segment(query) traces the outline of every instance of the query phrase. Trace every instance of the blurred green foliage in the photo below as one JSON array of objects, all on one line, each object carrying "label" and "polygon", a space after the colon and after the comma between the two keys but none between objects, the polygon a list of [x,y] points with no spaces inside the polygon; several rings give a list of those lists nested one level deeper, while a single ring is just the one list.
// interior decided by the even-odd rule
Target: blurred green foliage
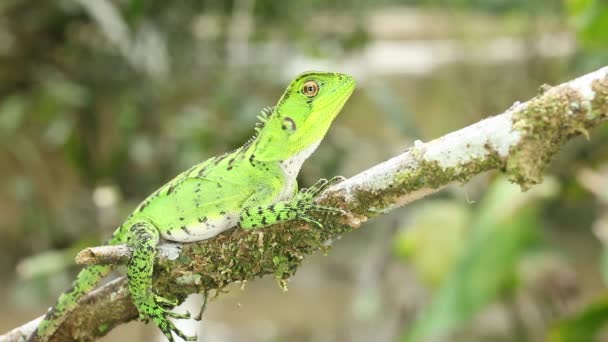
[{"label": "blurred green foliage", "polygon": [[[449,264],[454,263],[441,287],[437,290],[429,306],[422,312],[420,317],[408,331],[405,341],[419,341],[434,340],[447,336],[457,327],[468,320],[482,308],[510,292],[517,286],[517,270],[522,258],[538,240],[537,230],[539,209],[535,202],[540,198],[554,197],[557,192],[556,183],[548,180],[527,193],[523,193],[515,186],[503,179],[495,180],[477,208],[477,215],[471,221],[471,228],[467,243],[463,243],[462,251],[454,261],[454,255],[448,255],[444,261]],[[453,226],[444,224],[427,233],[437,237],[427,239],[434,242],[425,247],[426,253],[435,253],[439,257],[446,257],[443,251],[450,249],[453,243],[446,245],[440,235],[453,234],[444,230]]]},{"label": "blurred green foliage", "polygon": [[[602,0],[558,0],[544,1],[474,0],[362,1],[358,0],[304,1],[238,0],[229,1],[67,0],[48,1],[4,0],[0,2],[0,250],[0,299],[7,299],[6,312],[51,301],[72,278],[71,256],[82,246],[98,244],[144,196],[189,165],[237,146],[250,137],[258,110],[274,103],[290,76],[309,68],[352,70],[361,84],[318,152],[305,164],[301,177],[304,185],[335,174],[350,176],[397,153],[417,139],[429,140],[508,108],[515,101],[532,97],[541,83],[555,84],[607,63],[608,5]],[[409,311],[417,297],[406,291],[417,281],[407,276],[398,280],[403,285],[391,292],[382,285],[375,292],[347,277],[350,287],[361,286],[365,293],[377,293],[373,303],[387,303],[382,314],[408,340],[422,340],[427,336],[454,336],[473,342],[485,328],[482,324],[467,330],[489,305],[509,301],[509,312],[521,322],[507,333],[512,341],[519,328],[532,340],[548,330],[556,340],[588,339],[604,326],[606,307],[599,266],[603,247],[588,230],[600,217],[605,204],[582,185],[577,173],[581,165],[593,167],[606,163],[607,127],[602,127],[588,141],[578,140],[569,145],[549,170],[560,185],[558,194],[544,197],[535,192],[522,194],[496,177],[473,180],[466,188],[471,198],[480,198],[478,205],[448,191],[441,197],[393,214],[410,230],[400,231],[391,239],[400,270],[409,266],[431,298],[428,306]],[[539,248],[559,256],[552,267],[530,263],[529,253]],[[541,308],[543,313],[535,316],[513,304],[522,292],[533,298],[521,306]],[[335,246],[354,260],[361,247],[342,240]],[[323,283],[352,271],[343,264],[326,262],[334,267]],[[570,286],[597,300],[569,306],[577,298]],[[382,259],[378,269],[391,269],[393,259],[370,254],[366,257]],[[529,266],[541,287],[539,292],[521,269]],[[357,320],[334,327],[350,332],[364,324]],[[410,302],[399,307],[395,298],[402,293]],[[389,276],[378,271],[376,282],[389,282]],[[575,285],[571,285],[569,265],[576,267]],[[309,335],[313,337],[321,325],[314,323]],[[404,61],[412,64],[399,70]],[[315,319],[315,313],[301,313]]]},{"label": "blurred green foliage", "polygon": [[608,56],[608,25],[608,2],[601,0],[567,0],[566,3],[570,20],[577,31],[577,37],[584,49],[580,57],[582,59],[580,63],[583,68],[604,66]]},{"label": "blurred green foliage", "polygon": [[471,222],[471,212],[465,203],[443,200],[436,200],[423,204],[413,214],[410,225],[395,237],[395,254],[411,263],[424,282],[430,287],[435,288],[442,284],[454,266],[465,247],[466,240],[470,233],[469,229]]},{"label": "blurred green foliage", "polygon": [[567,342],[590,341],[600,341],[601,337],[600,333],[608,321],[608,298],[604,296],[591,304],[575,316],[559,322],[549,331],[547,340],[553,342]]},{"label": "blurred green foliage", "polygon": [[601,0],[567,0],[568,10],[578,30],[579,37],[581,42],[585,47],[593,49],[607,49],[606,42],[608,39],[608,3]]}]

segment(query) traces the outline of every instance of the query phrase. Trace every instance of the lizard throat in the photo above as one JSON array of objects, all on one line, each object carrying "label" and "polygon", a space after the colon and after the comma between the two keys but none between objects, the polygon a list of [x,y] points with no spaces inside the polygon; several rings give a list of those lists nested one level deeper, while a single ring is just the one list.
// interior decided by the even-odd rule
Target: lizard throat
[{"label": "lizard throat", "polygon": [[297,176],[304,162],[316,149],[320,143],[319,141],[312,144],[308,147],[289,158],[279,162],[279,165],[282,171],[285,178],[285,182],[284,187],[281,192],[277,199],[278,200],[285,200],[290,198],[293,194],[293,190],[295,186]]}]

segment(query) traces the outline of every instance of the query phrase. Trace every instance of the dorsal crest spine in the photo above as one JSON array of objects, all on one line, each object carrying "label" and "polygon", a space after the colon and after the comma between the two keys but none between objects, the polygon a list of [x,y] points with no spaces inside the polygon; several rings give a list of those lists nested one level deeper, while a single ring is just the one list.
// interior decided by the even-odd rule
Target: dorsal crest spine
[{"label": "dorsal crest spine", "polygon": [[267,121],[272,115],[276,107],[277,106],[270,106],[263,108],[258,117],[257,117],[259,121],[256,123],[255,127],[256,135],[260,133],[261,129],[265,126],[265,124]]}]

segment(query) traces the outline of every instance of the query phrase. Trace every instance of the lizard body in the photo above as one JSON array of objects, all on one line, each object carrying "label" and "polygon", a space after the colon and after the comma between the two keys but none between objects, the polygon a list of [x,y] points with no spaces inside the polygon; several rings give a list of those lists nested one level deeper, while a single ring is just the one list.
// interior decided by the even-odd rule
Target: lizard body
[{"label": "lizard body", "polygon": [[[188,318],[189,316],[169,311],[175,303],[155,294],[152,289],[152,276],[155,247],[161,238],[172,241],[187,242],[208,239],[230,228],[254,229],[284,221],[299,219],[321,227],[320,223],[306,214],[312,211],[342,212],[338,209],[319,205],[313,201],[322,190],[341,179],[320,180],[311,188],[298,191],[296,179],[303,162],[314,152],[355,87],[355,83],[351,76],[339,73],[309,72],[298,76],[289,85],[275,107],[265,109],[260,117],[261,121],[256,129],[256,135],[241,147],[230,153],[211,158],[184,171],[145,199],[114,233],[107,245],[127,244],[134,252],[127,266],[130,293],[142,319],[153,321],[169,340],[174,341],[172,332],[185,340],[196,341],[196,337],[185,336],[168,318]],[[92,290],[111,270],[111,266],[94,265],[84,268],[74,282],[72,287],[60,296],[56,305],[48,311],[30,340],[46,341],[60,325],[82,296]]]}]

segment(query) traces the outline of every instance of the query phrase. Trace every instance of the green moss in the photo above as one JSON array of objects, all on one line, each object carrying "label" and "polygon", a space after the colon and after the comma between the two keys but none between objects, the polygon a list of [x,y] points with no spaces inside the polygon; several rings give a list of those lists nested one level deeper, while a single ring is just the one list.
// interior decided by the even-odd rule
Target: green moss
[{"label": "green moss", "polygon": [[457,165],[453,167],[443,167],[436,161],[428,161],[416,148],[410,152],[416,160],[416,164],[395,174],[393,179],[382,191],[356,191],[356,197],[355,212],[366,217],[373,217],[393,207],[402,197],[421,189],[438,189],[450,183],[455,182],[465,183],[472,177],[484,171],[498,168],[503,169],[506,161],[497,154],[490,146],[486,146],[488,154],[482,158],[472,160],[466,163]]},{"label": "green moss", "polygon": [[592,84],[592,88],[595,93],[593,102],[592,100],[591,113],[594,116],[590,119],[597,120],[602,120],[608,117],[608,76],[602,80],[595,80]]},{"label": "green moss", "polygon": [[542,175],[545,168],[553,156],[568,139],[577,134],[588,135],[588,129],[597,124],[596,120],[604,118],[608,110],[606,96],[608,79],[593,82],[593,88],[597,94],[591,104],[585,101],[579,92],[569,87],[554,88],[542,95],[531,100],[525,110],[515,114],[513,118],[513,128],[521,132],[521,138],[518,144],[512,147],[506,170],[509,176],[510,180],[520,185],[523,190],[542,181]]},{"label": "green moss", "polygon": [[500,158],[496,152],[492,150],[488,150],[489,154],[480,159],[474,159],[469,162],[453,167],[442,168],[437,161],[421,161],[422,177],[424,187],[436,189],[444,186],[452,182],[466,183],[474,176],[485,171],[498,168],[502,168],[504,161]]},{"label": "green moss", "polygon": [[234,230],[222,234],[212,240],[185,245],[182,252],[190,262],[184,265],[177,260],[173,261],[162,259],[155,265],[155,291],[169,298],[183,299],[189,293],[203,292],[212,289],[217,289],[220,293],[224,287],[232,282],[251,280],[272,273],[285,290],[286,281],[295,274],[305,255],[310,254],[318,250],[326,250],[325,241],[352,228],[340,223],[340,218],[334,216],[318,217],[326,228],[320,229],[303,225],[291,224],[277,225],[254,231]]},{"label": "green moss", "polygon": [[101,323],[97,328],[97,330],[98,334],[102,336],[106,334],[110,327],[110,325],[106,323]]},{"label": "green moss", "polygon": [[289,274],[290,270],[290,264],[289,259],[283,256],[274,256],[272,259],[273,263],[275,267],[275,271],[274,272],[276,279],[282,280],[286,274]]},{"label": "green moss", "polygon": [[200,274],[197,274],[187,273],[177,278],[176,279],[176,283],[182,285],[184,285],[199,284],[201,278]]}]

